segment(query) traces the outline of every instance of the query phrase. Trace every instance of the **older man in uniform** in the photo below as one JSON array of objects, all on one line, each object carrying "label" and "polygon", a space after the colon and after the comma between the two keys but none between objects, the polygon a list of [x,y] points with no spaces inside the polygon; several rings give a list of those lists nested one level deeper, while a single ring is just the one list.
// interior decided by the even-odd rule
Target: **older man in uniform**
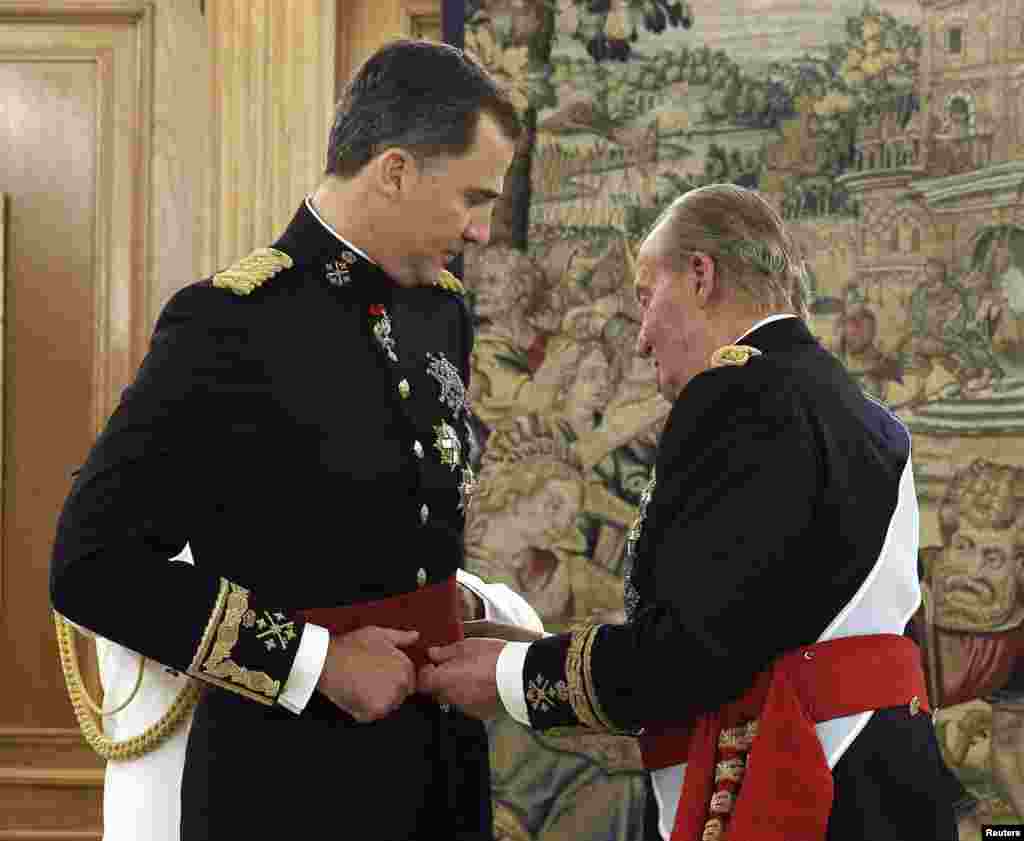
[{"label": "older man in uniform", "polygon": [[[359,69],[339,105],[329,144],[327,176],[274,245],[175,295],[158,319],[150,351],[75,481],[59,521],[50,575],[53,608],[76,624],[207,684],[190,732],[182,788],[182,840],[340,835],[370,840],[491,838],[486,736],[481,724],[416,692],[416,667],[426,663],[425,646],[456,641],[463,635],[455,574],[463,559],[464,505],[473,485],[465,389],[474,334],[460,285],[443,267],[470,242],[487,243],[492,208],[512,159],[521,125],[507,95],[472,56],[438,43],[399,41],[383,47]],[[166,562],[189,543],[196,565]]]},{"label": "older man in uniform", "polygon": [[867,397],[806,329],[802,273],[792,242],[776,212],[755,192],[723,184],[692,190],[672,204],[645,240],[638,258],[637,293],[644,314],[638,349],[657,361],[659,389],[674,404],[659,445],[656,469],[630,537],[625,625],[593,624],[531,643],[475,639],[429,650],[435,664],[422,669],[421,688],[480,717],[492,715],[502,703],[512,716],[534,728],[574,725],[638,733],[658,803],[660,836],[673,841],[713,841],[727,836],[748,841],[896,841],[956,838],[950,782],[933,733],[919,653],[903,629],[921,600],[917,572],[918,519],[907,430],[894,415]]}]

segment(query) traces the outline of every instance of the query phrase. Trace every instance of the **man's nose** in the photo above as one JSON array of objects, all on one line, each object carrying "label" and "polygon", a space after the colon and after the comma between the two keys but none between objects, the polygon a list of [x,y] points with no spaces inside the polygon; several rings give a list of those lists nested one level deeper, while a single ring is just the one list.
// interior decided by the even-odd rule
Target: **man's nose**
[{"label": "man's nose", "polygon": [[487,245],[491,234],[490,225],[486,223],[475,223],[468,226],[464,234],[464,238],[468,241],[483,245]]}]

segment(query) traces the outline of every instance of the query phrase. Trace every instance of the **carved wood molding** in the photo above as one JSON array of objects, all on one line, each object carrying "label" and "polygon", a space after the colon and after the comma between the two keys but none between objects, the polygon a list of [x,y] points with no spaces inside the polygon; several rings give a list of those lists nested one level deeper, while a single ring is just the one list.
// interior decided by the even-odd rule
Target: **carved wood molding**
[{"label": "carved wood molding", "polygon": [[218,0],[207,5],[207,18],[212,60],[214,175],[211,214],[211,266],[224,267],[255,248],[269,245],[284,229],[304,197],[317,186],[324,170],[328,135],[333,117],[336,27],[336,0]]},{"label": "carved wood molding", "polygon": [[402,32],[410,37],[417,38],[428,38],[434,40],[443,40],[441,0],[402,0]]},{"label": "carved wood molding", "polygon": [[[6,264],[5,252],[7,212],[6,207],[6,195],[0,192],[0,524],[3,520],[4,502],[4,478],[6,474],[4,464],[5,441],[4,428],[5,407],[4,402],[4,373],[6,369],[4,362],[4,349],[6,345],[4,333],[5,314],[6,282],[5,268]],[[4,604],[3,545],[4,541],[0,540],[0,610]]]},{"label": "carved wood molding", "polygon": [[68,768],[95,770],[102,768],[103,762],[87,745],[78,728],[16,728],[0,728],[0,767],[30,767],[39,769]]},{"label": "carved wood molding", "polygon": [[97,769],[63,768],[62,769],[21,767],[0,767],[0,786],[9,785],[22,785],[35,787],[78,788],[103,788],[104,772],[102,768]]},{"label": "carved wood molding", "polygon": [[151,13],[152,3],[111,0],[103,3],[81,3],[67,2],[57,3],[52,0],[0,0],[0,18],[31,18],[35,21],[46,20],[65,22],[88,22],[107,21],[112,18],[139,20]]}]

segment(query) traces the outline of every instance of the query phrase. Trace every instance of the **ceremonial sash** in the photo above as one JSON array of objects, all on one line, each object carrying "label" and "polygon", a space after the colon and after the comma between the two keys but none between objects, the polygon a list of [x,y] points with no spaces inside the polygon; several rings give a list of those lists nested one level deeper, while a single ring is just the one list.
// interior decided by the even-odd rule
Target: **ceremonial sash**
[{"label": "ceremonial sash", "polygon": [[[868,398],[880,423],[888,428],[887,436],[894,440],[905,438],[907,455],[898,485],[896,507],[888,524],[878,560],[857,592],[821,634],[819,642],[871,635],[900,635],[922,600],[917,573],[919,514],[913,476],[909,434],[899,419],[881,405]],[[828,768],[833,768],[874,714],[868,710],[820,721],[816,727],[818,742],[825,755]],[[688,764],[681,762],[652,771],[652,782],[659,809],[659,831],[666,841],[671,837],[680,797],[688,776]],[[920,692],[921,703],[925,703],[926,693]]]},{"label": "ceremonial sash", "polygon": [[912,714],[928,710],[926,686],[919,650],[912,640],[897,634],[878,634],[829,640],[790,652],[776,660],[741,698],[684,726],[646,728],[640,739],[645,768],[655,770],[687,762],[685,781],[671,836],[672,841],[722,838],[728,826],[729,836],[748,841],[818,841],[825,837],[833,796],[831,771],[814,724],[862,712],[907,704]]}]

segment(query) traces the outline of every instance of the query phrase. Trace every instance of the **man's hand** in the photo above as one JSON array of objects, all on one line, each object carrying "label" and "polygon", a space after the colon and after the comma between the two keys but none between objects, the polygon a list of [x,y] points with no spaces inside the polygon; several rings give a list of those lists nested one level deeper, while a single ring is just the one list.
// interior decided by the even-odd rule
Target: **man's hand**
[{"label": "man's hand", "polygon": [[397,709],[416,688],[416,674],[412,661],[400,648],[415,643],[419,636],[419,631],[403,631],[373,626],[368,626],[346,634],[331,636],[326,659],[317,687],[320,692],[358,721],[364,723],[381,719]]},{"label": "man's hand", "polygon": [[430,647],[427,654],[433,662],[421,668],[418,680],[418,691],[433,696],[437,701],[456,705],[466,714],[482,720],[494,718],[502,712],[503,706],[499,696],[496,681],[496,666],[499,655],[506,644],[503,640],[484,638],[473,638],[464,640],[445,647]]}]

